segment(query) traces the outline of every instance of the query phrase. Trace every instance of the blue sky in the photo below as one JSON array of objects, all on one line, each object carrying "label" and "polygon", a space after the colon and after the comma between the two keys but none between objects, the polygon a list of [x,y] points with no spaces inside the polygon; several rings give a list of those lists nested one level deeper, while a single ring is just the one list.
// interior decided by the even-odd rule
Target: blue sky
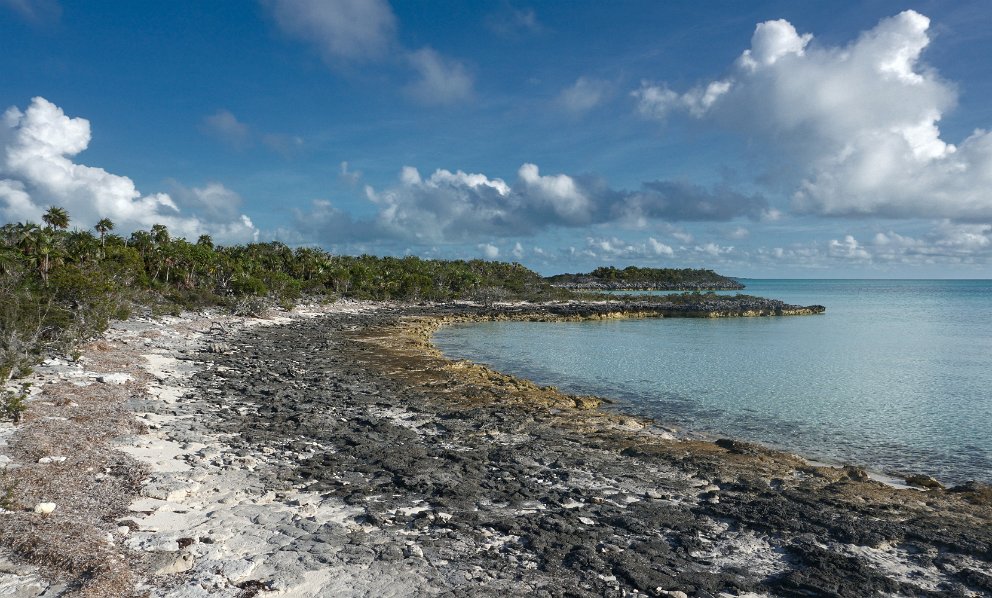
[{"label": "blue sky", "polygon": [[64,205],[80,227],[110,216],[126,231],[160,222],[183,236],[207,233],[224,243],[277,239],[292,245],[316,244],[337,252],[515,260],[545,273],[586,270],[601,264],[712,268],[729,274],[760,277],[989,277],[992,273],[992,72],[992,6],[985,2],[454,2],[267,0],[259,2],[76,2],[52,0],[0,0],[0,222],[38,218],[47,205]]}]

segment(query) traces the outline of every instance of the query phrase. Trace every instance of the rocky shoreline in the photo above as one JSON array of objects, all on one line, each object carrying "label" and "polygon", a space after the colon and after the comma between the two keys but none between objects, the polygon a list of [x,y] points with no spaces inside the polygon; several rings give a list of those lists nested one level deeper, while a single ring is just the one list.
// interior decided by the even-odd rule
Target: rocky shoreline
[{"label": "rocky shoreline", "polygon": [[[157,596],[419,596],[506,595],[519,596],[952,595],[992,594],[992,491],[978,484],[947,490],[899,490],[870,480],[862,470],[811,466],[800,458],[732,440],[709,442],[681,439],[647,421],[600,411],[597,398],[571,396],[470,363],[449,361],[429,344],[431,332],[448,322],[481,319],[571,319],[702,315],[706,309],[604,303],[513,306],[342,304],[286,317],[267,327],[205,318],[151,331],[115,328],[107,341],[124,350],[124,340],[139,338],[147,380],[131,389],[129,405],[149,430],[118,445],[148,469],[138,497],[109,523],[113,542],[134,552],[135,590]],[[816,314],[816,309],[757,303],[745,306],[716,305],[706,315]]]},{"label": "rocky shoreline", "polygon": [[723,291],[744,290],[746,286],[735,281],[724,283],[715,284],[707,282],[693,282],[662,284],[658,284],[639,282],[588,280],[580,280],[569,282],[554,282],[550,286],[570,290],[603,291],[664,291],[687,292]]}]

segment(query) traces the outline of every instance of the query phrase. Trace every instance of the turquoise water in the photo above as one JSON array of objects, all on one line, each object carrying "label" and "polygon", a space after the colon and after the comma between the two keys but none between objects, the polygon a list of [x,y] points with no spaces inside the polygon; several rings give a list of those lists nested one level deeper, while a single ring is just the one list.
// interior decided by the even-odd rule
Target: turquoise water
[{"label": "turquoise water", "polygon": [[468,359],[572,392],[595,394],[617,400],[619,409],[699,432],[747,439],[830,462],[856,464],[887,473],[929,473],[948,483],[974,479],[992,483],[992,281],[902,280],[745,280],[746,293],[781,299],[789,303],[826,305],[825,315],[796,317],[711,319],[657,319],[570,323],[495,322],[448,327],[438,332],[434,341],[448,356]]}]

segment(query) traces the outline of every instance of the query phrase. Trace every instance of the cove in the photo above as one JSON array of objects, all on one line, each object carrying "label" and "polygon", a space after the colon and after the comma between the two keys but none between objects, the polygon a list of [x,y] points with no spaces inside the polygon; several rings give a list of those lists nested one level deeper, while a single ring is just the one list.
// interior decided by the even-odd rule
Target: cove
[{"label": "cove", "polygon": [[707,319],[677,318],[567,323],[494,322],[452,326],[438,331],[433,341],[448,357],[471,360],[569,392],[600,395],[617,401],[615,408],[693,431],[754,441],[820,460],[856,464],[892,474],[927,473],[950,484],[971,479],[992,482],[992,281],[848,280],[746,280],[746,292],[802,305],[816,303],[828,306],[826,314],[800,317]]}]

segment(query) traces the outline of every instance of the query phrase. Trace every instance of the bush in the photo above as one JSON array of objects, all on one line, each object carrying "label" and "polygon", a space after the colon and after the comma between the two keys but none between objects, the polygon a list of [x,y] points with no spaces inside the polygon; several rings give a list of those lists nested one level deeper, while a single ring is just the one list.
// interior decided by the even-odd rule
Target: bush
[{"label": "bush", "polygon": [[15,392],[8,390],[3,390],[0,394],[0,421],[11,421],[15,423],[19,423],[23,413],[27,407],[25,400],[27,396],[26,391]]},{"label": "bush", "polygon": [[230,287],[234,295],[239,296],[263,296],[268,294],[268,288],[260,278],[248,275],[236,276],[231,280]]}]

